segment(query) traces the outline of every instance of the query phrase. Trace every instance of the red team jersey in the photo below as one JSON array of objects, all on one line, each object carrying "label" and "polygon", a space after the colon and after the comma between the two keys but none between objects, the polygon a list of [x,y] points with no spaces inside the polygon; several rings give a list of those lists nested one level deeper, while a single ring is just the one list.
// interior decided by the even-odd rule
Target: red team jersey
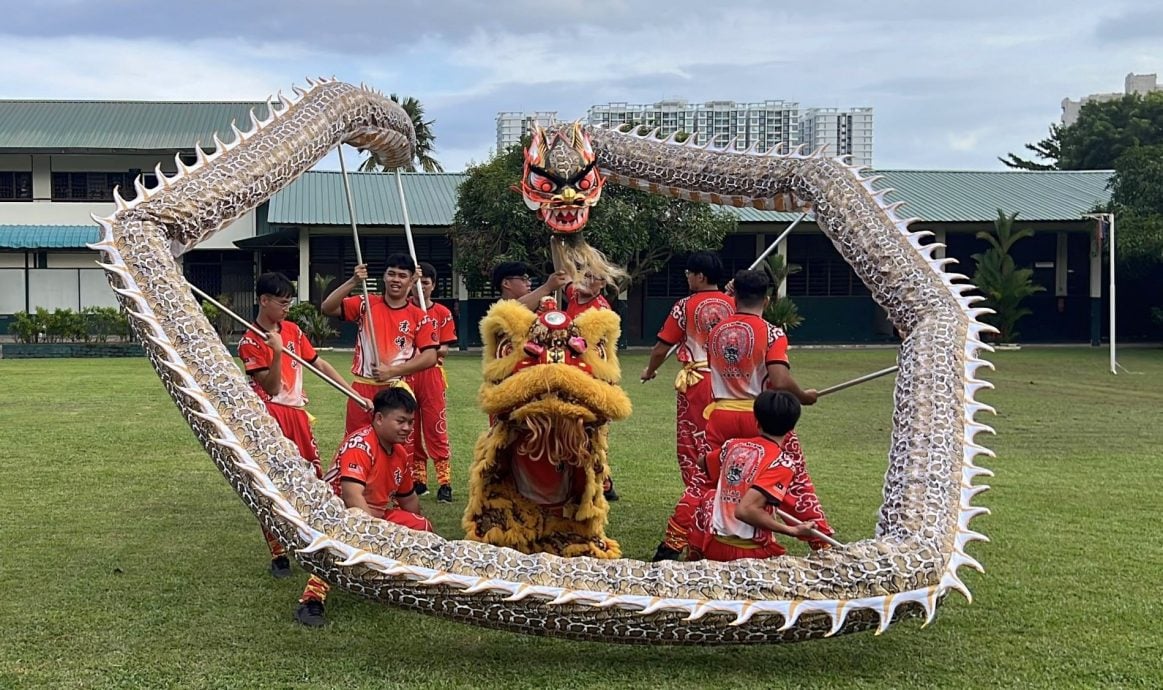
[{"label": "red team jersey", "polygon": [[564,294],[567,301],[567,305],[565,312],[572,320],[582,313],[590,309],[611,309],[611,306],[604,296],[600,294],[585,302],[579,302],[577,298],[577,290],[572,283],[565,287]]},{"label": "red team jersey", "polygon": [[336,495],[341,496],[341,483],[344,478],[364,484],[364,497],[372,515],[382,517],[394,497],[407,496],[413,492],[413,478],[407,467],[405,444],[393,444],[391,453],[384,449],[370,425],[348,435],[339,448],[331,467],[323,479],[330,482]]},{"label": "red team jersey", "polygon": [[432,324],[435,334],[437,344],[443,346],[455,343],[457,339],[456,326],[451,311],[443,305],[437,302],[432,302],[429,306],[427,314]]},{"label": "red team jersey", "polygon": [[713,329],[707,341],[708,359],[711,371],[712,397],[717,400],[747,400],[756,398],[766,388],[767,374],[767,365],[774,363],[788,364],[787,351],[788,341],[783,331],[757,315],[737,313],[719,322]]},{"label": "red team jersey", "polygon": [[[431,320],[420,307],[410,302],[399,308],[392,308],[380,295],[371,299],[372,317],[379,354],[378,362],[387,365],[396,365],[406,362],[418,352],[438,345],[436,331]],[[370,335],[365,323],[363,298],[358,296],[344,298],[342,305],[342,319],[357,323],[359,331],[353,358],[352,373],[357,376],[369,380],[374,378],[373,359],[367,355],[372,349]]]},{"label": "red team jersey", "polygon": [[707,361],[707,340],[712,329],[721,321],[735,312],[733,298],[718,290],[708,290],[695,293],[676,302],[658,334],[658,340],[669,345],[679,344],[676,356],[679,362],[686,364],[694,362]]},{"label": "red team jersey", "polygon": [[283,345],[284,352],[281,363],[282,386],[278,395],[271,397],[252,374],[269,369],[273,356],[273,351],[258,335],[249,331],[239,340],[238,353],[243,362],[244,372],[250,376],[252,387],[263,401],[294,407],[304,407],[307,401],[303,391],[303,378],[301,365],[285,353],[292,352],[311,364],[317,359],[317,353],[307,338],[293,321],[285,320],[279,323],[279,331]]},{"label": "red team jersey", "polygon": [[772,536],[769,531],[754,527],[736,518],[735,511],[743,496],[751,488],[756,488],[768,498],[768,513],[782,501],[794,477],[794,469],[776,442],[762,437],[729,440],[718,453],[711,453],[715,461],[708,457],[708,470],[718,464],[718,484],[714,500],[712,524],[715,536],[740,539],[762,544],[769,542]]}]

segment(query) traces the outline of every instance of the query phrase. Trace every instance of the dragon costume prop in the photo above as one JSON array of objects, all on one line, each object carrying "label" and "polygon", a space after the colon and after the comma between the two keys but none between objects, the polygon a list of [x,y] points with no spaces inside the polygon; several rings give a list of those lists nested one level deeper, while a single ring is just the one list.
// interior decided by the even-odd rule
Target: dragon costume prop
[{"label": "dragon costume prop", "polygon": [[[905,614],[919,613],[932,620],[943,597],[953,589],[970,596],[957,571],[964,566],[981,567],[965,550],[970,541],[986,539],[968,523],[988,510],[971,503],[986,487],[973,481],[990,472],[973,463],[980,454],[993,455],[976,441],[989,428],[974,418],[989,407],[974,400],[987,383],[978,378],[985,331],[965,277],[944,272],[923,232],[913,232],[868,178],[843,162],[813,154],[741,152],[704,148],[598,129],[587,130],[598,166],[610,181],[692,199],[766,208],[777,195],[789,193],[814,205],[817,222],[902,334],[883,502],[873,537],[804,558],[655,564],[625,559],[565,558],[415,532],[345,508],[280,432],[194,300],[173,254],[194,245],[268,199],[343,142],[368,150],[392,168],[411,159],[414,135],[407,115],[388,99],[369,90],[324,79],[270,104],[268,113],[223,143],[169,177],[158,170],[158,185],[148,189],[139,181],[134,201],[117,200],[115,213],[99,220],[104,236],[95,244],[116,294],[160,379],[198,439],[243,501],[311,573],[356,593],[401,607],[483,626],[534,634],[614,642],[707,644],[780,642],[886,627]],[[508,332],[521,333],[520,318]]]}]

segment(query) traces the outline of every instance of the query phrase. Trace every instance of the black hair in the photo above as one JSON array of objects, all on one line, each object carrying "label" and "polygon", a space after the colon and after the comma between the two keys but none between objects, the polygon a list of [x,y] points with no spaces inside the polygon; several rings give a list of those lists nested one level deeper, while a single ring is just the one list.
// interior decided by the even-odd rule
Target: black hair
[{"label": "black hair", "polygon": [[690,254],[686,263],[686,270],[692,273],[698,273],[703,275],[708,283],[717,285],[721,282],[724,272],[724,268],[721,259],[715,252],[701,251]]},{"label": "black hair", "polygon": [[257,296],[270,295],[280,298],[292,298],[296,296],[296,292],[294,287],[290,280],[283,274],[275,272],[268,272],[260,275],[256,282],[256,292]]},{"label": "black hair", "polygon": [[800,402],[792,393],[782,390],[765,390],[754,400],[753,411],[761,430],[766,433],[773,436],[782,436],[793,430],[800,417],[802,408]]},{"label": "black hair", "polygon": [[741,270],[734,275],[733,282],[733,287],[737,304],[750,307],[761,305],[771,289],[771,281],[767,273],[762,270]]},{"label": "black hair", "polygon": [[508,278],[529,275],[531,272],[529,267],[526,263],[518,261],[509,261],[507,262],[502,262],[493,269],[491,280],[494,290],[500,292],[502,282]]},{"label": "black hair", "polygon": [[438,276],[436,269],[431,263],[422,261],[419,264],[422,277],[430,279],[435,282]]},{"label": "black hair", "polygon": [[392,410],[402,410],[413,414],[417,408],[416,398],[406,389],[398,386],[392,386],[378,391],[373,398],[373,409],[375,413],[386,413]]},{"label": "black hair", "polygon": [[386,260],[386,266],[385,270],[394,268],[406,270],[413,273],[416,269],[416,264],[410,255],[403,253],[395,253],[388,256]]}]

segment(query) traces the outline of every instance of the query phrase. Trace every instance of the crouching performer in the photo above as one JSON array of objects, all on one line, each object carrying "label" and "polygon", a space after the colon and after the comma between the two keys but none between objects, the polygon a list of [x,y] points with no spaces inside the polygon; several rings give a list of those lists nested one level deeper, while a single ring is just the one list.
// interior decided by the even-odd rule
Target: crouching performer
[{"label": "crouching performer", "polygon": [[477,441],[471,466],[468,503],[463,520],[467,538],[528,553],[543,552],[563,556],[620,557],[619,545],[603,533],[609,507],[603,495],[603,483],[609,474],[607,458],[609,422],[629,417],[632,405],[620,385],[620,370],[615,349],[621,325],[618,316],[610,310],[589,310],[573,318],[558,308],[552,298],[545,298],[536,314],[515,300],[498,301],[481,322],[484,357],[480,404],[490,416],[490,426]]},{"label": "crouching performer", "polygon": [[[417,402],[405,384],[396,383],[377,392],[374,397],[371,424],[349,433],[340,446],[324,480],[330,482],[334,493],[341,498],[348,509],[357,508],[373,516],[419,531],[434,531],[432,525],[422,514],[419,500],[415,493],[406,451],[406,443],[413,428]],[[294,618],[300,623],[313,628],[326,624],[324,604],[330,586],[319,577],[311,574]]]},{"label": "crouching performer", "polygon": [[783,555],[786,551],[774,538],[778,533],[808,541],[816,522],[810,521],[788,526],[772,514],[777,507],[789,513],[795,509],[794,500],[787,492],[796,479],[797,467],[784,449],[787,437],[800,417],[801,406],[797,398],[789,392],[768,390],[761,393],[754,402],[754,413],[760,432],[756,437],[731,439],[707,456],[707,472],[717,479],[717,485],[705,493],[695,513],[693,529],[689,532],[690,560],[701,559],[725,561],[747,558],[767,558]]}]

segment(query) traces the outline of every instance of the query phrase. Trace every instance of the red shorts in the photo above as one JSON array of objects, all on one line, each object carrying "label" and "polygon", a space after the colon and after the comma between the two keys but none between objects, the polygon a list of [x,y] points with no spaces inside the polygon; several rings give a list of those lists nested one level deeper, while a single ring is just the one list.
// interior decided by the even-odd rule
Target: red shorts
[{"label": "red shorts", "polygon": [[429,459],[442,460],[450,458],[447,418],[446,385],[443,368],[432,367],[408,376],[408,382],[414,392],[418,404],[417,417],[413,432],[414,446],[417,458],[422,461]]},{"label": "red shorts", "polygon": [[[345,433],[349,434],[372,423],[374,412],[365,409],[349,397],[347,401]],[[373,400],[376,393],[389,386],[385,385],[373,385],[354,380],[351,385],[353,390],[369,400]]]},{"label": "red shorts", "polygon": [[398,508],[388,510],[383,514],[382,519],[419,531],[435,532],[433,526],[428,519],[421,515],[405,510]]},{"label": "red shorts", "polygon": [[690,552],[688,560],[694,560],[703,559],[722,562],[750,558],[769,558],[781,556],[786,552],[779,544],[773,541],[765,545],[758,545],[754,548],[741,547],[727,544],[701,531],[690,533],[689,538]]},{"label": "red shorts", "polygon": [[760,435],[757,421],[752,411],[743,411],[716,409],[711,414],[707,421],[706,430],[706,437],[708,445],[712,450],[722,448],[725,442],[734,438],[752,438]]},{"label": "red shorts", "polygon": [[714,505],[718,491],[713,488],[705,492],[699,505],[694,514],[693,525],[688,534],[688,541],[690,548],[689,560],[705,559],[716,561],[728,561],[749,558],[769,558],[783,555],[787,551],[773,538],[767,538],[762,542],[755,542],[753,547],[735,545],[721,541],[714,535],[713,522]]},{"label": "red shorts", "polygon": [[318,477],[322,476],[321,472],[319,452],[311,428],[309,417],[303,408],[292,407],[275,403],[266,402],[268,411],[276,421],[284,436],[296,444],[301,457],[312,464]]}]

